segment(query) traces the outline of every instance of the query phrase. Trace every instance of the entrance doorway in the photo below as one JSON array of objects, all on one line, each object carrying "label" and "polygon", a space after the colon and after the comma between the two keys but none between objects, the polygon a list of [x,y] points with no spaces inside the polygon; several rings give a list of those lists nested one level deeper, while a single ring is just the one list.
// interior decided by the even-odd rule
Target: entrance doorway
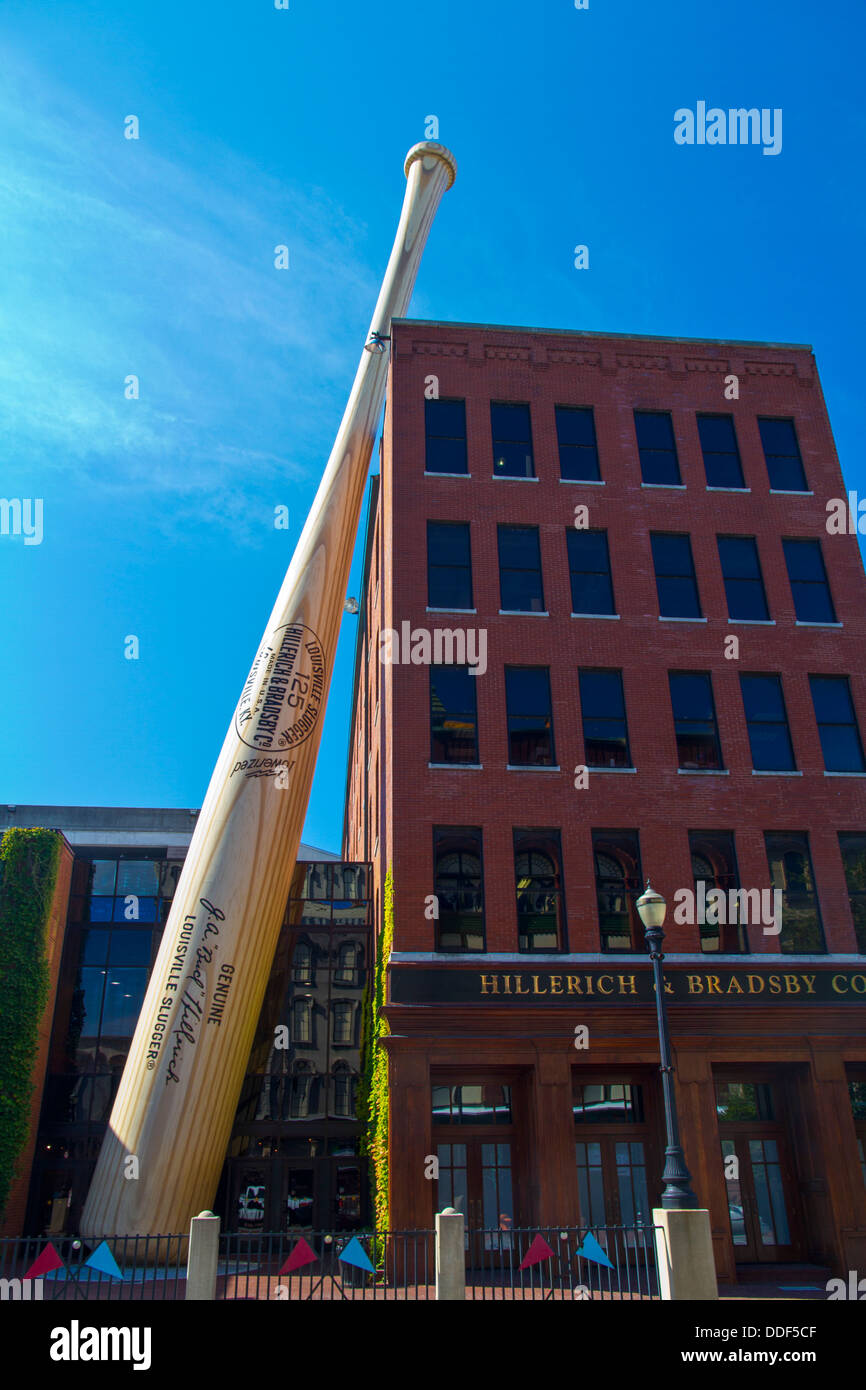
[{"label": "entrance doorway", "polygon": [[465,1215],[465,1244],[470,1267],[493,1267],[511,1254],[514,1228],[520,1224],[515,1198],[514,1163],[516,1137],[511,1108],[511,1086],[498,1082],[433,1086],[433,1147],[439,1170],[434,1190],[435,1210],[441,1211],[450,1206]]},{"label": "entrance doorway", "polygon": [[716,1099],[732,1238],[737,1263],[773,1263],[797,1261],[804,1258],[796,1181],[784,1124],[779,1116],[779,1087],[769,1082],[720,1081],[716,1083]]},{"label": "entrance doorway", "polygon": [[[587,1081],[584,1072],[576,1071],[573,1081],[573,1108],[575,1145],[581,1225],[590,1228],[604,1250],[645,1251],[647,1238],[640,1229],[652,1230],[651,1194],[658,1187],[658,1156],[651,1122],[646,1113],[647,1088],[629,1081]],[[609,1228],[625,1228],[616,1234],[609,1247]]]}]

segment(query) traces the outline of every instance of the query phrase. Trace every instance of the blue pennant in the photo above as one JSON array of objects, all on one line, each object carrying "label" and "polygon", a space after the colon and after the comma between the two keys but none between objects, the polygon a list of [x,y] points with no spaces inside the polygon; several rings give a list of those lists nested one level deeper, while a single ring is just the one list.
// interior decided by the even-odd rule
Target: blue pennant
[{"label": "blue pennant", "polygon": [[85,1263],[89,1267],[114,1279],[124,1280],[124,1276],[116,1262],[107,1241],[103,1241],[91,1255]]},{"label": "blue pennant", "polygon": [[340,1253],[339,1260],[371,1273],[375,1273],[374,1268],[356,1235]]},{"label": "blue pennant", "polygon": [[576,1251],[576,1255],[610,1269],[615,1268],[596,1239],[591,1232],[586,1235],[582,1246]]}]

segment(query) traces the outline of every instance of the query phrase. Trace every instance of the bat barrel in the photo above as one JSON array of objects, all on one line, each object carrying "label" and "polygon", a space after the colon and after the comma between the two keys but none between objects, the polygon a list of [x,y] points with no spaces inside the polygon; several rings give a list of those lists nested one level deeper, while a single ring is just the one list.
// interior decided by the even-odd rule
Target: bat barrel
[{"label": "bat barrel", "polygon": [[313,777],[366,478],[385,393],[391,320],[407,310],[422,252],[441,197],[454,181],[457,163],[445,146],[425,141],[409,150],[405,163],[407,183],[398,230],[345,413],[306,522],[238,702],[206,794],[172,904],[82,1216],[81,1233],[90,1236],[186,1232],[191,1217],[213,1203],[283,919]]}]

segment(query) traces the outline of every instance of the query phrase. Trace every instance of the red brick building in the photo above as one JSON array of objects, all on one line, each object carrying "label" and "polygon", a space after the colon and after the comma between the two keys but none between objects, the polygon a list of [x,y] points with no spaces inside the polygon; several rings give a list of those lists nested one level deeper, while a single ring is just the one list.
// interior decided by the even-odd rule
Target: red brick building
[{"label": "red brick building", "polygon": [[371,489],[350,743],[344,855],[374,864],[374,921],[381,922],[384,875],[392,869],[396,923],[388,973],[392,1227],[430,1226],[434,1210],[453,1202],[477,1229],[582,1222],[595,1228],[646,1220],[659,1198],[664,1144],[655,1014],[643,934],[633,903],[648,876],[668,902],[665,966],[682,1140],[700,1204],[709,1208],[719,1275],[729,1281],[760,1264],[810,1264],[842,1271],[866,1264],[866,760],[866,581],[855,535],[828,532],[827,501],[846,497],[813,354],[805,346],[634,337],[405,320],[395,322],[380,475]]}]

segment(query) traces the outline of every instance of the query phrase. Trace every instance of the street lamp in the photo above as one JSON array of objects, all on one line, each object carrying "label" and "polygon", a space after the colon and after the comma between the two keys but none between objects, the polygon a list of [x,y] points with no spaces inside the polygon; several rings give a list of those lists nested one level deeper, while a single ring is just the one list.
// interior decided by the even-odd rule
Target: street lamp
[{"label": "street lamp", "polygon": [[663,924],[666,912],[666,900],[653,890],[648,879],[645,892],[637,901],[636,905],[645,929],[645,936],[653,964],[665,1115],[666,1134],[665,1165],[662,1177],[664,1188],[661,1199],[662,1209],[698,1208],[698,1201],[691,1188],[691,1176],[687,1168],[680,1142],[673,1082],[673,1075],[662,970],[663,953],[661,948],[664,939]]}]

